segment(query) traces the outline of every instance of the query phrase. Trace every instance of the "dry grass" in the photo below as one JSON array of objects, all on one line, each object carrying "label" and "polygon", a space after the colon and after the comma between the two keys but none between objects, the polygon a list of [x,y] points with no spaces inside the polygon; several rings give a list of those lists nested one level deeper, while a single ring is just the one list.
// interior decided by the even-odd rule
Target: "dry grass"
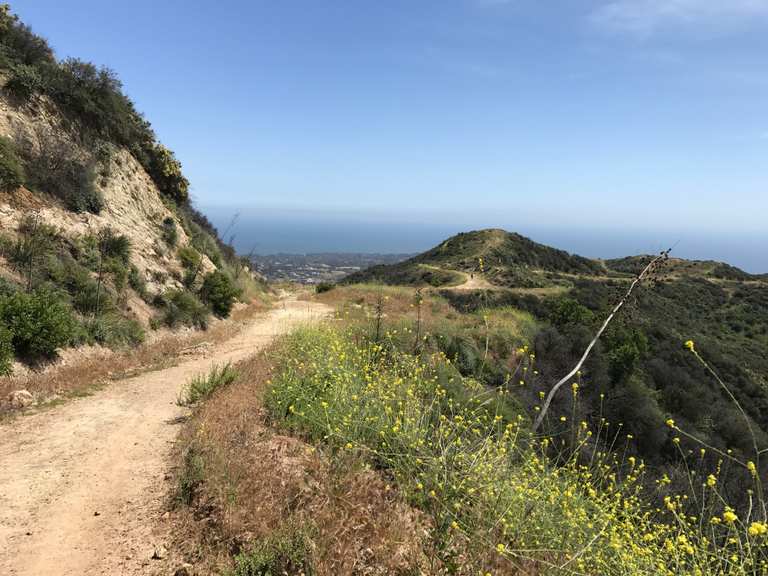
[{"label": "dry grass", "polygon": [[74,353],[66,363],[53,364],[40,371],[31,371],[24,375],[0,378],[0,415],[13,411],[6,399],[13,390],[25,389],[32,393],[38,404],[68,396],[82,395],[108,382],[134,376],[142,372],[172,365],[181,357],[196,353],[196,348],[227,340],[237,333],[251,317],[266,310],[267,306],[258,300],[250,304],[237,307],[229,320],[213,321],[209,330],[180,333],[166,332],[137,348],[121,352],[99,349],[89,354]]},{"label": "dry grass", "polygon": [[[332,290],[319,294],[313,294],[307,297],[334,307],[341,314],[348,314],[353,315],[362,311],[373,311],[379,298],[383,298],[383,306],[385,314],[399,318],[415,319],[417,312],[415,305],[416,299],[416,292],[415,288],[403,287],[359,284],[348,286],[337,286]],[[457,318],[458,314],[445,299],[425,289],[422,293],[421,318],[426,322],[439,318]]]},{"label": "dry grass", "polygon": [[[198,409],[188,424],[179,447],[179,462],[193,454],[202,470],[202,481],[188,496],[192,507],[180,506],[175,512],[180,530],[176,541],[198,568],[212,573],[232,566],[232,557],[284,532],[289,527],[302,531],[310,540],[310,559],[316,575],[389,574],[430,573],[424,549],[429,527],[424,517],[405,503],[397,491],[378,474],[362,467],[353,460],[333,463],[300,439],[282,435],[269,425],[262,407],[262,394],[271,372],[269,350],[237,365],[238,377],[232,385],[219,390]],[[179,470],[180,479],[190,470]]]}]

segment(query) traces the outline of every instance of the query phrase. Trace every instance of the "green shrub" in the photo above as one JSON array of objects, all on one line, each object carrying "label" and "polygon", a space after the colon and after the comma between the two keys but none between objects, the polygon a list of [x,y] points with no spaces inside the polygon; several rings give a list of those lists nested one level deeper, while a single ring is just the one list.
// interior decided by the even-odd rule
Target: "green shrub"
[{"label": "green shrub", "polygon": [[194,501],[198,489],[204,478],[204,462],[202,457],[192,445],[184,454],[183,465],[178,480],[178,500],[187,505],[191,505]]},{"label": "green shrub", "polygon": [[186,246],[179,248],[177,254],[184,270],[183,278],[180,278],[182,282],[188,289],[192,289],[196,281],[201,268],[202,258],[201,254],[191,246]]},{"label": "green shrub", "polygon": [[148,167],[148,172],[162,193],[181,204],[187,203],[189,199],[189,181],[183,176],[181,163],[175,158],[174,153],[164,146],[160,144],[156,144],[149,150],[151,158]]},{"label": "green shrub", "polygon": [[240,294],[240,290],[235,285],[231,278],[224,272],[217,270],[206,275],[203,282],[200,292],[201,298],[212,310],[215,315],[221,318],[228,317],[237,298]]},{"label": "green shrub", "polygon": [[32,215],[25,215],[17,228],[18,238],[6,256],[17,271],[22,272],[34,271],[40,260],[54,250],[59,239],[56,229],[39,221],[39,217]]},{"label": "green shrub", "polygon": [[229,576],[278,576],[284,574],[302,574],[311,576],[314,572],[311,560],[311,542],[305,531],[301,529],[285,528],[280,532],[258,541],[249,551],[238,555],[235,559],[235,567]]},{"label": "green shrub", "polygon": [[[93,140],[104,140],[128,148],[148,173],[162,194],[183,205],[188,203],[189,183],[182,173],[181,164],[170,150],[159,144],[150,125],[136,109],[133,103],[123,92],[121,82],[112,70],[73,58],[57,62],[52,50],[44,39],[36,35],[13,14],[6,4],[0,7],[0,65],[9,71],[5,92],[25,101],[37,93],[46,95],[57,104],[68,122],[75,124]],[[74,206],[82,206],[83,197],[75,197]]]},{"label": "green shrub", "polygon": [[136,266],[130,266],[128,273],[128,284],[145,302],[150,303],[151,298],[147,289],[146,280]]},{"label": "green shrub", "polygon": [[76,213],[89,212],[95,214],[99,214],[104,207],[104,199],[100,190],[96,187],[95,180],[95,174],[92,168],[86,168],[79,166],[72,166],[73,178],[79,177],[79,182],[71,186],[65,193],[64,197],[65,203],[68,209]]},{"label": "green shrub", "polygon": [[109,313],[97,317],[88,327],[89,336],[93,341],[113,349],[117,348],[132,347],[139,345],[144,341],[145,337],[144,331],[140,323],[133,319],[125,318],[117,314]]},{"label": "green shrub", "polygon": [[161,227],[161,236],[164,242],[170,246],[175,247],[178,241],[178,233],[175,220],[171,217],[166,217],[163,221]]},{"label": "green shrub", "polygon": [[106,258],[115,258],[127,265],[130,261],[131,247],[130,240],[127,236],[117,234],[110,228],[105,228],[99,234],[99,244],[102,255]]},{"label": "green shrub", "polygon": [[13,345],[17,354],[33,359],[54,356],[57,349],[67,344],[73,335],[76,323],[70,308],[59,295],[47,289],[39,289],[30,294],[18,292],[0,300],[0,320],[11,332]]},{"label": "green shrub", "polygon": [[207,375],[197,375],[188,383],[179,398],[178,405],[189,405],[194,404],[209,397],[216,389],[231,384],[237,376],[236,370],[228,363],[222,366],[214,365],[211,370]]},{"label": "green shrub", "polygon": [[109,275],[112,281],[113,286],[118,295],[122,298],[125,296],[125,290],[128,283],[129,269],[122,261],[115,258],[110,258],[105,260],[103,268],[103,272]]},{"label": "green shrub", "polygon": [[97,214],[103,209],[104,203],[103,197],[95,185],[96,172],[94,166],[77,146],[74,142],[61,133],[38,125],[35,129],[34,138],[26,140],[19,148],[19,155],[24,158],[29,187],[52,195],[60,199],[68,209],[77,212],[89,212]]},{"label": "green shrub", "polygon": [[183,268],[188,271],[197,269],[201,260],[201,254],[191,246],[184,246],[178,249],[177,255]]},{"label": "green shrub", "polygon": [[12,341],[12,334],[7,328],[0,324],[0,377],[11,373],[14,351]]},{"label": "green shrub", "polygon": [[573,298],[567,297],[562,297],[550,302],[550,310],[548,318],[554,325],[559,326],[577,325],[578,326],[589,326],[592,322],[594,318],[594,314],[586,307]]},{"label": "green shrub", "polygon": [[6,235],[0,234],[0,257],[10,259],[14,249],[16,243],[11,237]]},{"label": "green shrub", "polygon": [[4,137],[0,137],[0,191],[7,192],[14,190],[24,183],[24,173],[14,145],[12,141]]},{"label": "green shrub", "polygon": [[[360,463],[383,471],[406,500],[431,518],[437,559],[444,566],[460,566],[464,574],[485,574],[492,565],[494,574],[516,574],[521,562],[542,574],[570,573],[611,575],[680,574],[759,574],[766,561],[765,520],[755,503],[752,486],[762,489],[756,465],[742,464],[750,478],[729,495],[718,464],[709,478],[702,452],[683,460],[695,501],[687,504],[688,494],[668,486],[669,475],[654,479],[639,458],[626,454],[634,445],[627,429],[609,430],[605,418],[595,427],[577,418],[576,408],[581,391],[573,386],[574,411],[561,412],[562,427],[555,436],[533,437],[522,414],[510,420],[498,409],[507,391],[490,389],[471,378],[457,378],[451,364],[435,357],[425,360],[374,344],[364,344],[355,333],[323,327],[296,331],[283,341],[283,352],[278,354],[277,371],[265,398],[268,411],[286,429],[320,445],[347,467],[353,457]],[[633,403],[627,412],[643,411],[644,424],[632,434],[663,429],[652,392],[635,379],[628,380]],[[753,498],[741,512],[727,506],[732,499],[747,490]],[[453,387],[465,389],[463,401],[450,392]],[[615,443],[616,451],[601,448],[603,441]],[[738,416],[723,413],[722,421],[738,421]],[[666,425],[685,435],[672,419]],[[573,570],[564,570],[570,560],[575,560]],[[673,475],[671,467],[657,473]],[[742,438],[750,433],[742,429],[737,432]]]},{"label": "green shrub", "polygon": [[178,290],[172,290],[166,296],[166,309],[163,317],[163,321],[168,327],[173,328],[184,326],[196,327],[202,329],[206,329],[208,324],[209,309],[203,304],[192,294],[186,291]]},{"label": "green shrub", "polygon": [[11,66],[9,78],[5,86],[5,91],[13,97],[21,101],[28,101],[34,93],[40,92],[43,87],[43,78],[35,67],[19,63]]},{"label": "green shrub", "polygon": [[4,278],[0,277],[0,298],[9,296],[17,291],[17,287],[15,285]]},{"label": "green shrub", "polygon": [[324,293],[332,290],[335,288],[335,284],[330,282],[319,282],[315,287],[315,292],[318,294]]},{"label": "green shrub", "polygon": [[111,309],[113,305],[111,296],[104,284],[100,287],[88,269],[69,256],[55,256],[51,255],[43,267],[43,271],[51,282],[57,286],[63,288],[70,296],[73,307],[81,314],[92,314],[98,310],[102,311]]}]

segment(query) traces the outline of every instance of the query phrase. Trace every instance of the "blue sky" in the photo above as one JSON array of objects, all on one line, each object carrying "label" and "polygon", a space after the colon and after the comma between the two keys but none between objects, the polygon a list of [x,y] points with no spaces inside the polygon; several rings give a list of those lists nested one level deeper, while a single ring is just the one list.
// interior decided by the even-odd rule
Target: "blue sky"
[{"label": "blue sky", "polygon": [[649,234],[650,241],[688,235],[742,239],[747,250],[761,244],[768,253],[768,66],[768,0],[403,0],[145,1],[126,2],[29,0],[12,3],[13,9],[37,32],[48,38],[60,57],[74,55],[115,69],[162,139],[182,159],[198,203],[204,207],[227,206],[263,213],[296,209],[322,214],[349,214],[351,218],[422,222],[467,227],[502,225],[513,228],[561,228]]}]

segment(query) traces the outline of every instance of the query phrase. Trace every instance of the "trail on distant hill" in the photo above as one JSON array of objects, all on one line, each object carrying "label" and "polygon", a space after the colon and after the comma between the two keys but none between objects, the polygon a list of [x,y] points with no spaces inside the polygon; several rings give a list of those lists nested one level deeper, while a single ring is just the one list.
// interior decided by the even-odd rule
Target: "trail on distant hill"
[{"label": "trail on distant hill", "polygon": [[464,276],[464,282],[461,284],[456,286],[450,287],[450,289],[459,290],[482,290],[492,289],[497,288],[489,282],[483,277],[476,273],[471,275],[463,272],[454,271]]},{"label": "trail on distant hill", "polygon": [[209,369],[213,363],[237,362],[264,347],[275,337],[304,322],[323,317],[329,310],[323,304],[285,298],[275,309],[254,319],[240,334],[173,367],[140,375],[114,384],[90,396],[0,425],[0,574],[11,576],[54,574],[61,576],[114,574],[129,575],[169,572],[163,561],[151,558],[157,549],[162,557],[165,537],[162,517],[168,488],[169,457],[178,427],[187,410],[175,404],[181,389],[190,378]]},{"label": "trail on distant hill", "polygon": [[447,272],[463,277],[460,284],[441,287],[444,289],[468,291],[473,290],[488,290],[498,288],[485,279],[481,274],[477,273],[470,274],[459,270],[442,268],[433,265],[425,264],[420,264],[424,268],[443,272]]}]

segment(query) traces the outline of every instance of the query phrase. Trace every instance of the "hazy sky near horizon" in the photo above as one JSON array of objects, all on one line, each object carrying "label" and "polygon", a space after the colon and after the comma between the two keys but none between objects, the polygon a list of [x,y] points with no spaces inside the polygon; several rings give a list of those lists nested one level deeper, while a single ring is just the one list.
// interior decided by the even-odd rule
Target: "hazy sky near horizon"
[{"label": "hazy sky near horizon", "polygon": [[652,229],[765,238],[768,202],[768,0],[396,0],[162,1],[137,0],[130,2],[27,0],[12,3],[13,8],[36,32],[48,38],[60,57],[75,56],[116,69],[131,97],[183,163],[199,205],[281,210],[295,208],[331,213],[407,215],[410,220],[499,223],[642,230]]}]

